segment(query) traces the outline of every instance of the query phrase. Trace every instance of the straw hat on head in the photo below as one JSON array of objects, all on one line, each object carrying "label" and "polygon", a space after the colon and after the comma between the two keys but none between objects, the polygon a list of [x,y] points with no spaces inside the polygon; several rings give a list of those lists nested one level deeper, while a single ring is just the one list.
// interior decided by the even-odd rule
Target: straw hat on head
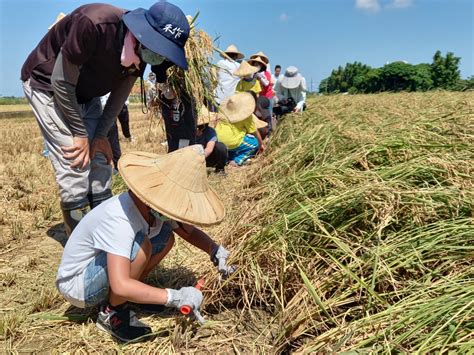
[{"label": "straw hat on head", "polygon": [[[239,51],[235,45],[231,44],[223,51],[226,54],[237,54],[237,59],[242,59],[244,58],[244,54],[243,54]],[[220,55],[223,57],[224,57],[222,54]]]},{"label": "straw hat on head", "polygon": [[208,186],[204,151],[201,145],[192,145],[165,155],[161,155],[144,152],[130,152],[123,155],[119,161],[120,174],[128,186],[141,201],[151,208],[168,217],[178,221],[204,226],[216,224],[225,217],[225,209],[217,194]]},{"label": "straw hat on head", "polygon": [[253,66],[257,65],[255,64],[260,64],[262,67],[264,71],[265,71],[267,67],[267,63],[264,61],[262,57],[259,56],[249,59],[248,63]]},{"label": "straw hat on head", "polygon": [[210,123],[218,120],[218,114],[215,112],[210,112],[205,105],[202,105],[200,112],[199,111],[197,122],[197,126],[203,125],[206,124],[210,124]]},{"label": "straw hat on head", "polygon": [[247,61],[243,60],[237,70],[233,72],[233,75],[240,77],[245,77],[254,74],[259,70],[257,67],[250,65]]},{"label": "straw hat on head", "polygon": [[244,120],[252,114],[255,109],[255,100],[251,94],[246,92],[241,93],[237,93],[229,97],[224,99],[221,103],[220,108],[220,112],[228,121],[232,123],[236,123]]},{"label": "straw hat on head", "polygon": [[255,125],[257,129],[264,128],[268,126],[268,123],[261,120],[254,115],[252,113],[252,117]]},{"label": "straw hat on head", "polygon": [[269,62],[269,58],[261,51],[259,51],[259,52],[250,56],[250,59],[253,59],[257,57],[261,57],[264,62],[265,62],[267,66]]},{"label": "straw hat on head", "polygon": [[282,87],[289,89],[293,89],[298,87],[301,83],[303,79],[303,78],[296,67],[292,66],[289,66],[285,71],[284,76],[280,79],[279,80]]}]

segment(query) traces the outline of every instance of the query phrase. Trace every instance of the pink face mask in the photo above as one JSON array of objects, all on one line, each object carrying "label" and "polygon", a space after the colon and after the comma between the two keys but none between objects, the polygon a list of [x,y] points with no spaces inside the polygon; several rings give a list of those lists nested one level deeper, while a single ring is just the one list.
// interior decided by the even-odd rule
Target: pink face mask
[{"label": "pink face mask", "polygon": [[140,64],[140,59],[135,52],[136,44],[137,46],[137,41],[131,32],[127,30],[121,55],[121,65],[125,67],[129,67],[133,65],[138,69]]}]

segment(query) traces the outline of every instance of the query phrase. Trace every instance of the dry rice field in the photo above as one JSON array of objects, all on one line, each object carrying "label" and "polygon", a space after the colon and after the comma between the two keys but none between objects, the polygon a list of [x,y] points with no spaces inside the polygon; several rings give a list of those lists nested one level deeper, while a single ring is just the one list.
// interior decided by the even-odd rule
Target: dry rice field
[{"label": "dry rice field", "polygon": [[[69,305],[55,289],[54,280],[65,241],[56,187],[50,162],[42,156],[42,138],[33,117],[0,120],[1,155],[0,160],[0,351],[7,353],[243,353],[338,352],[357,350],[365,352],[465,351],[474,347],[473,213],[474,191],[474,93],[436,93],[423,94],[395,94],[319,97],[311,99],[307,113],[286,118],[275,134],[266,153],[241,169],[229,169],[227,177],[209,176],[211,186],[220,193],[229,214],[224,223],[205,230],[216,240],[230,247],[240,271],[234,278],[225,282],[220,280],[207,255],[179,241],[158,269],[149,276],[148,282],[159,287],[185,287],[202,276],[206,277],[204,315],[208,322],[201,327],[179,315],[164,312],[156,314],[139,313],[140,318],[151,325],[156,335],[153,340],[139,344],[119,344],[95,327],[96,309],[80,310]],[[131,112],[131,130],[136,142],[121,141],[123,151],[139,150],[164,153],[162,124],[133,108]],[[114,193],[123,191],[124,185],[119,177],[114,177]],[[447,310],[436,313],[445,304]]]}]

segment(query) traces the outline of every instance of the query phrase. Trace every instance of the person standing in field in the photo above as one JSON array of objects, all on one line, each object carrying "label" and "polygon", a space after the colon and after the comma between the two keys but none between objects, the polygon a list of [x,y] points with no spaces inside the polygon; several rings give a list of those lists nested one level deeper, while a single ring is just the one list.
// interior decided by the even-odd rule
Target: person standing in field
[{"label": "person standing in field", "polygon": [[[107,135],[138,77],[142,78],[146,65],[150,63],[152,71],[160,78],[166,77],[166,69],[173,65],[188,69],[184,49],[190,29],[187,19],[181,10],[171,3],[159,2],[147,9],[129,11],[106,4],[92,4],[81,6],[63,18],[52,27],[28,57],[21,70],[21,78],[25,94],[32,107],[41,130],[46,140],[59,189],[65,229],[68,236],[87,211],[111,197],[112,154]],[[109,92],[110,97],[103,111],[99,97]]]},{"label": "person standing in field", "polygon": [[218,69],[217,74],[218,84],[216,90],[216,95],[215,100],[218,105],[226,98],[234,94],[238,83],[240,79],[234,73],[239,67],[239,63],[245,56],[239,51],[235,45],[231,44],[227,48],[221,55],[222,59],[217,62]]},{"label": "person standing in field", "polygon": [[276,65],[274,69],[274,73],[272,75],[272,83],[275,87],[276,82],[279,80],[281,72],[281,67],[280,65]]},{"label": "person standing in field", "polygon": [[226,263],[230,253],[222,246],[213,241],[206,233],[193,225],[209,226],[220,222],[225,217],[225,209],[217,194],[208,186],[203,148],[198,144],[164,155],[141,152],[126,153],[119,162],[121,174],[129,190],[111,198],[87,214],[67,241],[57,274],[56,286],[60,293],[73,305],[80,308],[100,306],[96,324],[99,329],[108,333],[123,342],[142,340],[152,331],[149,326],[137,319],[136,315],[129,307],[129,302],[147,305],[165,305],[179,310],[184,306],[190,307],[197,320],[204,323],[200,308],[203,297],[201,291],[191,285],[178,289],[153,287],[145,282],[146,277],[163,259],[174,245],[173,232],[192,245],[208,254],[222,276],[227,277],[235,271],[235,267]]}]

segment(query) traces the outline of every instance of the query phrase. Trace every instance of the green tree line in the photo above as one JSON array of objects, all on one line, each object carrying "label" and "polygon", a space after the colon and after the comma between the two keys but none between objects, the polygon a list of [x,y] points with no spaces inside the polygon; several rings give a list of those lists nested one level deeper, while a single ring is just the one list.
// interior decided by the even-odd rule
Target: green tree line
[{"label": "green tree line", "polygon": [[460,77],[459,63],[461,58],[449,52],[444,57],[439,50],[433,56],[432,64],[424,63],[414,65],[400,61],[389,63],[380,68],[374,68],[359,62],[347,63],[345,67],[340,66],[336,69],[332,71],[329,77],[321,81],[319,88],[319,93],[342,93],[346,92],[351,94],[360,93],[373,93],[387,91],[425,91],[435,89],[440,89],[460,91],[470,89],[474,89],[474,76],[464,80]]}]

